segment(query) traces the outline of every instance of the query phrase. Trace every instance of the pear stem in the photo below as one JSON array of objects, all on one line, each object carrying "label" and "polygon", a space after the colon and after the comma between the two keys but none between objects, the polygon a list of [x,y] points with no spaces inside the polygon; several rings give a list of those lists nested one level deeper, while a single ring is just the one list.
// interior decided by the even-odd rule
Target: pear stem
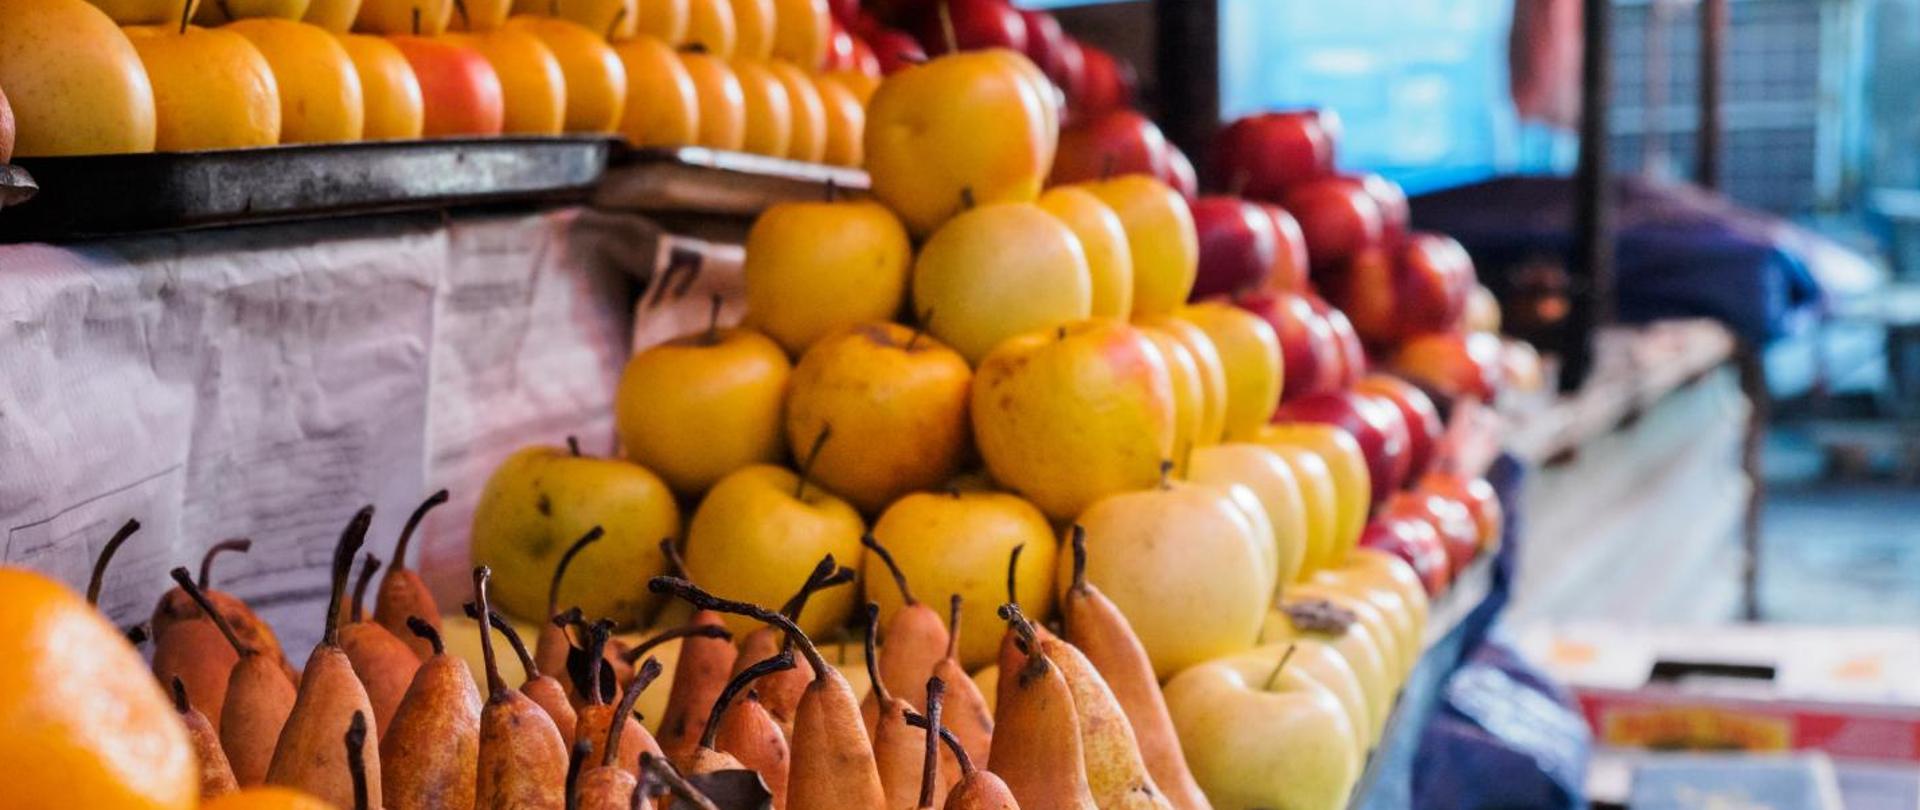
[{"label": "pear stem", "polygon": [[185,567],[177,567],[170,572],[174,580],[202,610],[226,639],[240,657],[244,658],[254,654],[253,650],[239,639],[226,617],[217,611],[205,593],[192,581]]},{"label": "pear stem", "polygon": [[718,696],[711,710],[699,742],[700,749],[713,750],[723,715],[735,698],[752,682],[771,673],[793,669],[796,663],[790,651],[784,651],[746,667],[728,681]]},{"label": "pear stem", "polygon": [[[649,590],[655,594],[670,595],[687,602],[696,608],[749,617],[778,627],[797,643],[814,671],[815,680],[824,679],[836,672],[821,654],[815,644],[794,621],[779,613],[754,604],[724,599],[713,595],[684,580],[668,577],[654,577],[648,584]],[[831,562],[830,554],[823,559]]]},{"label": "pear stem", "polygon": [[1014,546],[1010,553],[1006,579],[1007,602],[1018,604],[1017,583],[1017,568],[1019,560],[1024,550],[1024,543]]},{"label": "pear stem", "polygon": [[86,594],[88,604],[97,606],[104,581],[104,576],[108,564],[128,538],[142,527],[137,519],[129,519],[111,537],[103,548],[92,569]]},{"label": "pear stem", "polygon": [[922,779],[917,807],[923,810],[931,810],[933,806],[935,783],[938,778],[939,729],[941,725],[942,701],[945,685],[937,676],[929,679],[926,685],[926,716],[928,724]]},{"label": "pear stem", "polygon": [[428,642],[435,656],[443,655],[445,652],[444,641],[440,633],[432,624],[417,616],[408,616],[406,620],[407,627],[412,633]]},{"label": "pear stem", "polygon": [[[483,656],[491,701],[503,699],[508,690],[500,674],[489,628],[491,621],[481,624],[480,629]],[[483,565],[475,568],[473,576],[475,595],[476,615],[494,617],[487,599],[487,585],[491,575],[490,569]],[[524,647],[516,645],[521,651],[525,656]]]},{"label": "pear stem", "polygon": [[355,710],[345,736],[345,742],[348,767],[352,784],[354,810],[370,810],[369,790],[366,770],[365,753],[366,740],[368,733],[368,723],[365,713]]},{"label": "pear stem", "polygon": [[352,594],[352,601],[349,608],[349,616],[351,623],[359,624],[364,620],[364,599],[369,586],[373,578],[383,565],[382,560],[369,552],[365,557],[360,574],[355,584]]},{"label": "pear stem", "polygon": [[586,663],[587,670],[584,687],[586,701],[588,705],[597,706],[605,704],[603,689],[602,670],[608,668],[604,661],[605,651],[610,640],[612,625],[610,621],[603,619],[592,624],[589,629]]},{"label": "pear stem", "polygon": [[956,31],[949,0],[941,0],[938,8],[939,20],[942,32],[943,40],[949,53],[957,53],[959,49]]},{"label": "pear stem", "polygon": [[1072,555],[1072,574],[1068,591],[1079,595],[1087,593],[1089,587],[1086,580],[1086,564],[1087,560],[1086,543],[1086,532],[1083,525],[1076,523],[1070,528],[1070,544]]},{"label": "pear stem", "polygon": [[177,34],[183,36],[187,32],[194,7],[193,2],[183,3],[182,10],[178,25]]},{"label": "pear stem", "polygon": [[549,617],[553,616],[557,611],[561,586],[565,574],[575,557],[585,548],[603,538],[604,532],[601,526],[595,525],[565,551],[556,566],[549,585],[547,604],[547,613]]},{"label": "pear stem", "polygon": [[332,565],[332,579],[329,604],[325,620],[322,644],[331,647],[339,647],[339,623],[348,580],[353,562],[364,542],[374,511],[373,506],[368,505],[358,511],[344,530],[336,548]]},{"label": "pear stem", "polygon": [[448,490],[442,489],[431,495],[416,508],[406,523],[394,550],[390,572],[404,570],[411,539],[429,511],[448,502],[450,496]]},{"label": "pear stem", "polygon": [[[488,613],[488,623],[504,635],[520,660],[526,680],[531,681],[541,677],[541,673],[531,654],[513,625],[495,610]],[[479,615],[476,605],[472,602],[466,602],[464,608],[467,616],[478,621]]]},{"label": "pear stem", "polygon": [[[950,728],[940,725],[939,730],[940,738],[954,755],[964,777],[973,774],[977,769],[963,745]],[[918,728],[928,728],[932,726],[926,716],[908,709],[905,713],[905,719],[908,725]]]},{"label": "pear stem", "polygon": [[214,545],[207,550],[202,558],[199,569],[198,584],[201,589],[205,590],[210,588],[210,574],[213,561],[221,553],[228,552],[249,553],[252,546],[252,540],[243,538],[236,538],[223,541]]},{"label": "pear stem", "polygon": [[885,712],[894,705],[894,698],[887,688],[879,672],[877,657],[877,641],[879,621],[879,605],[870,602],[867,606],[864,639],[865,664],[877,704],[881,712]]},{"label": "pear stem", "polygon": [[576,810],[579,802],[578,781],[593,751],[593,745],[590,739],[581,738],[575,741],[570,749],[568,767],[564,782],[564,807],[568,810]]},{"label": "pear stem", "polygon": [[823,559],[816,566],[796,593],[780,608],[780,613],[793,621],[797,622],[813,594],[828,587],[834,587],[852,582],[856,576],[851,569],[838,567],[830,559]]},{"label": "pear stem", "polygon": [[602,767],[612,767],[617,760],[622,734],[639,696],[661,673],[663,669],[657,659],[647,658],[628,685],[609,722],[609,729],[601,763]]},{"label": "pear stem", "polygon": [[1262,689],[1264,691],[1271,691],[1275,683],[1297,650],[1298,644],[1289,644],[1279,661],[1264,683]]},{"label": "pear stem", "polygon": [[674,797],[693,806],[693,810],[720,810],[712,800],[686,780],[667,760],[650,752],[642,752],[642,768],[665,784]]},{"label": "pear stem", "polygon": [[125,629],[124,634],[130,644],[137,647],[146,642],[151,634],[150,626],[146,621]]},{"label": "pear stem", "polygon": [[1001,606],[998,611],[1000,616],[1018,636],[1022,647],[1027,655],[1027,663],[1019,675],[1020,683],[1024,684],[1045,674],[1050,667],[1050,663],[1041,649],[1038,641],[1036,628],[1026,618],[1017,603],[1009,603]]},{"label": "pear stem", "polygon": [[957,661],[961,630],[963,598],[959,593],[950,594],[949,615],[949,637],[945,655],[947,659]]},{"label": "pear stem", "polygon": [[630,664],[638,661],[657,646],[673,640],[696,637],[731,640],[733,634],[723,625],[696,624],[687,624],[678,627],[667,629],[644,640],[627,652],[623,658]]},{"label": "pear stem", "polygon": [[178,675],[173,675],[170,682],[170,690],[176,711],[180,714],[187,715],[192,709],[184,683]]},{"label": "pear stem", "polygon": [[869,532],[860,537],[862,545],[876,553],[891,574],[905,604],[910,606],[920,604],[911,591],[905,574],[889,551]]},{"label": "pear stem", "polygon": [[623,3],[616,11],[606,29],[605,37],[610,40],[615,36],[615,32],[627,15],[627,9]]},{"label": "pear stem", "polygon": [[823,423],[819,432],[816,436],[800,469],[794,495],[795,500],[804,500],[805,490],[810,480],[811,472],[832,432],[831,423]]}]

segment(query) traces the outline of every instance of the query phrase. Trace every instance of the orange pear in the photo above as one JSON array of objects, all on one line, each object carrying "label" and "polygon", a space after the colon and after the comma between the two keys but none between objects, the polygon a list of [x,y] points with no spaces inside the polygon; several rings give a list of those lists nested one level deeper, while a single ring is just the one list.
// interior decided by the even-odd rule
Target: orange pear
[{"label": "orange pear", "polygon": [[200,797],[204,801],[235,792],[239,789],[230,765],[219,742],[217,733],[207,717],[191,705],[183,682],[177,676],[169,682],[174,703],[186,728],[200,770]]},{"label": "orange pear", "polygon": [[900,593],[903,605],[888,618],[879,664],[879,675],[889,690],[902,698],[910,708],[925,711],[924,688],[925,680],[951,648],[948,629],[938,611],[916,599],[909,586],[906,576],[891,554],[871,533],[862,538],[862,542],[886,567]]},{"label": "orange pear", "polygon": [[[488,625],[480,628],[487,680],[488,697],[481,714],[475,801],[475,808],[519,808],[557,810],[566,807],[565,780],[568,769],[568,747],[546,711],[525,694],[509,688],[501,677]],[[492,616],[486,589],[492,572],[482,565],[474,571],[476,614]]]},{"label": "orange pear", "polygon": [[937,729],[940,737],[958,763],[960,774],[959,779],[950,790],[944,806],[945,810],[1019,810],[1020,806],[1003,780],[991,772],[979,770],[963,745],[951,729],[939,723],[936,713],[944,687],[942,680],[936,677],[930,680],[927,689],[929,696],[929,715],[909,714],[906,721],[918,728]]},{"label": "orange pear", "polygon": [[[730,638],[707,638],[695,636],[683,642],[667,704],[662,716],[657,738],[669,759],[681,761],[696,748],[705,721],[734,668],[739,653]],[[684,562],[671,540],[662,540],[661,549],[675,575],[684,578],[689,576]],[[708,610],[697,610],[688,621],[688,625],[725,628],[725,623],[719,613]]]},{"label": "orange pear", "polygon": [[476,775],[481,699],[465,661],[447,654],[438,628],[418,616],[408,616],[408,632],[427,643],[430,655],[421,665],[389,725],[381,729],[379,752],[386,810],[430,810],[443,807],[472,807]]},{"label": "orange pear", "polygon": [[[565,740],[575,733],[577,721],[577,714],[570,702],[566,690],[555,677],[546,674],[540,669],[513,625],[497,612],[489,613],[489,623],[506,637],[521,663],[526,676],[519,690],[547,713]],[[477,608],[472,601],[463,605],[466,616],[478,620]]]},{"label": "orange pear", "polygon": [[[757,698],[789,737],[799,701],[814,678],[811,665],[802,659],[793,668],[770,674],[756,688]],[[822,590],[853,582],[856,577],[851,569],[839,568],[824,561],[812,571],[796,593],[781,609],[781,614],[798,623],[811,595]],[[769,658],[791,647],[791,642],[784,639],[780,630],[770,626],[763,626],[750,632],[741,642],[735,665],[736,671],[748,664]]]},{"label": "orange pear", "polygon": [[545,617],[548,621],[542,623],[540,633],[536,640],[534,656],[542,671],[552,673],[566,672],[567,653],[572,646],[562,623],[557,623],[553,620],[562,614],[559,605],[560,590],[566,573],[576,555],[605,536],[601,526],[594,526],[565,551],[556,565],[549,584]]},{"label": "orange pear", "polygon": [[[990,755],[993,726],[993,711],[976,682],[968,674],[959,660],[962,598],[958,593],[950,596],[949,625],[949,643],[945,656],[934,666],[933,675],[941,681],[950,684],[946,701],[947,723],[970,757],[979,761],[986,761]],[[956,780],[960,774],[953,774]]]},{"label": "orange pear", "polygon": [[407,566],[407,554],[411,539],[428,512],[448,501],[449,493],[443,488],[427,498],[408,519],[393,552],[392,561],[377,591],[374,613],[375,621],[411,647],[420,660],[425,661],[435,654],[427,640],[410,631],[408,618],[417,617],[430,624],[437,631],[441,629],[439,608],[430,590],[418,573]]},{"label": "orange pear", "polygon": [[[578,810],[623,810],[630,807],[638,791],[639,759],[649,753],[657,755],[657,751],[633,752],[634,768],[630,771],[621,764],[624,734],[611,724],[607,724],[601,758],[596,766],[579,775],[572,792],[574,807]],[[649,658],[639,669],[633,681],[628,684],[620,701],[612,710],[611,717],[631,719],[634,705],[640,695],[662,672],[657,660]],[[575,748],[587,741],[582,737]]]},{"label": "orange pear", "polygon": [[[248,648],[256,650],[281,664],[289,680],[297,680],[299,674],[286,659],[282,646],[270,626],[257,616],[245,602],[227,593],[211,588],[211,567],[217,556],[227,552],[248,553],[252,546],[252,540],[240,538],[226,540],[212,546],[204,553],[199,568],[198,587],[226,619],[239,638]],[[173,623],[206,615],[182,588],[176,587],[163,595],[157,604],[149,625],[152,638],[160,638]]]},{"label": "orange pear", "polygon": [[373,577],[383,564],[380,558],[367,554],[347,611],[349,621],[340,627],[340,644],[365,688],[374,710],[372,714],[378,734],[385,732],[412,682],[421,662],[412,648],[382,625],[366,619],[363,609],[364,597]]},{"label": "orange pear", "polygon": [[869,697],[877,712],[872,733],[873,753],[889,810],[911,810],[918,807],[931,807],[936,800],[944,798],[945,785],[928,785],[928,757],[937,758],[938,747],[928,745],[933,734],[918,734],[906,723],[906,714],[913,709],[905,700],[891,694],[880,666],[877,650],[879,606],[870,603],[865,641],[866,661],[872,686]]},{"label": "orange pear", "polygon": [[229,677],[219,728],[220,746],[240,787],[255,787],[263,782],[284,724],[296,700],[296,688],[278,662],[246,644],[225,615],[189,577],[185,568],[175,568],[172,573],[181,590],[207,616],[211,616],[215,625],[238,657]]},{"label": "orange pear", "polygon": [[[605,667],[589,668],[588,703],[579,711],[575,739],[597,744],[613,733],[613,726],[619,725],[618,736],[625,754],[616,764],[630,774],[638,774],[638,757],[643,750],[659,753],[658,744],[650,733],[632,717],[632,710],[619,711],[617,705],[605,703],[602,699],[605,688],[601,682],[607,674]],[[645,668],[635,676],[634,681],[643,687],[659,676],[661,668],[656,660],[649,673]],[[604,629],[596,629],[595,647],[604,647]]]},{"label": "orange pear", "polygon": [[997,696],[995,738],[988,768],[1004,780],[1015,797],[1024,807],[1094,810],[1098,807],[1090,791],[1083,764],[1081,735],[1071,688],[1044,650],[1041,637],[1013,603],[1002,607],[1002,616],[1016,633],[1024,659],[1011,668],[1003,668]]}]

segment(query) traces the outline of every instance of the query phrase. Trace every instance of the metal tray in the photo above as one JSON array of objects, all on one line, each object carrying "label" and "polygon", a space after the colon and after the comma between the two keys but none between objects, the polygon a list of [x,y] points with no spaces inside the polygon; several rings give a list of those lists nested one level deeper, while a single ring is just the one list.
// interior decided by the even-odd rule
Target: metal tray
[{"label": "metal tray", "polygon": [[604,171],[614,141],[601,137],[567,137],[375,142],[292,146],[209,152],[22,159],[18,163],[38,180],[39,192],[32,201],[0,214],[0,241],[58,240],[136,232],[185,229],[472,204],[529,201],[584,201]]},{"label": "metal tray", "polygon": [[863,195],[869,187],[869,177],[863,170],[698,147],[617,149],[606,177],[592,198],[597,207],[661,215],[688,214],[750,218],[774,204],[787,201],[824,199],[830,188],[852,195]]}]

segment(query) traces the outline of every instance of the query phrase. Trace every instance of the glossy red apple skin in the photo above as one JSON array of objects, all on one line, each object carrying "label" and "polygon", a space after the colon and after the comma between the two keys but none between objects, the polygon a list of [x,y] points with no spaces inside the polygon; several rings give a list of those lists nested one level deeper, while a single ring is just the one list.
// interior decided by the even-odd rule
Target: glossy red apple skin
[{"label": "glossy red apple skin", "polygon": [[1265,320],[1274,328],[1282,348],[1284,377],[1282,395],[1283,402],[1310,395],[1339,390],[1344,361],[1327,320],[1315,312],[1310,301],[1303,294],[1270,288],[1236,297],[1234,303]]},{"label": "glossy red apple skin", "polygon": [[823,60],[822,69],[828,71],[851,70],[855,69],[855,44],[856,35],[836,18],[830,28],[828,51]]},{"label": "glossy red apple skin", "polygon": [[1316,313],[1325,319],[1333,336],[1341,358],[1339,375],[1340,387],[1349,388],[1356,384],[1369,370],[1369,362],[1364,345],[1345,314],[1317,295],[1308,295],[1308,300]]},{"label": "glossy red apple skin", "polygon": [[1203,196],[1194,201],[1191,206],[1199,247],[1199,263],[1191,300],[1197,300],[1224,295],[1231,296],[1265,288],[1273,265],[1276,237],[1271,218],[1255,204],[1237,197]]},{"label": "glossy red apple skin", "polygon": [[1070,99],[1070,104],[1078,114],[1092,114],[1132,106],[1137,83],[1131,66],[1119,60],[1106,50],[1081,42],[1079,46],[1082,55],[1083,75],[1078,94]]},{"label": "glossy red apple skin", "polygon": [[1190,203],[1198,199],[1199,195],[1198,179],[1196,170],[1184,151],[1168,141],[1165,154],[1166,174],[1162,179]]},{"label": "glossy red apple skin", "polygon": [[1109,111],[1080,121],[1062,129],[1054,164],[1047,184],[1058,185],[1090,181],[1136,173],[1160,178],[1165,176],[1168,145],[1159,127],[1146,117],[1132,110]]},{"label": "glossy red apple skin", "polygon": [[425,106],[424,138],[500,135],[504,123],[504,93],[497,71],[477,50],[438,39],[416,36],[396,36],[389,39],[404,55],[420,83]]},{"label": "glossy red apple skin", "polygon": [[1334,137],[1327,129],[1325,117],[1317,110],[1293,110],[1250,115],[1232,122],[1216,135],[1208,155],[1207,176],[1216,186],[1251,198],[1274,202],[1280,201],[1292,187],[1333,174],[1335,151]]},{"label": "glossy red apple skin", "polygon": [[883,74],[889,74],[926,61],[928,56],[917,39],[898,29],[878,27],[861,35],[873,53]]},{"label": "glossy red apple skin", "polygon": [[1269,277],[1270,283],[1275,289],[1296,292],[1306,292],[1309,288],[1309,260],[1305,239],[1297,218],[1280,206],[1268,203],[1260,204],[1273,223],[1277,239],[1274,265]]},{"label": "glossy red apple skin", "polygon": [[1363,250],[1385,245],[1381,212],[1378,203],[1357,184],[1340,178],[1329,177],[1304,182],[1290,188],[1279,202],[1299,220],[1314,270],[1338,266]]},{"label": "glossy red apple skin", "polygon": [[1025,45],[1023,52],[1058,85],[1066,72],[1064,47],[1067,37],[1058,20],[1049,12],[1032,9],[1020,9],[1016,12],[1021,16],[1024,26]]},{"label": "glossy red apple skin", "polygon": [[1439,234],[1413,233],[1400,242],[1396,250],[1373,246],[1363,248],[1341,263],[1319,269],[1314,279],[1329,301],[1346,313],[1363,340],[1372,347],[1390,347],[1413,335],[1459,329],[1476,280],[1471,258],[1455,239]]},{"label": "glossy red apple skin", "polygon": [[1371,502],[1376,505],[1382,503],[1405,482],[1408,472],[1408,436],[1406,421],[1393,406],[1370,397],[1350,391],[1341,390],[1311,394],[1283,402],[1276,411],[1273,422],[1306,422],[1333,425],[1351,434],[1359,445],[1366,460],[1371,481]]},{"label": "glossy red apple skin", "polygon": [[1451,576],[1456,576],[1474,561],[1480,551],[1479,530],[1466,505],[1455,499],[1432,492],[1408,491],[1394,494],[1384,506],[1381,514],[1412,517],[1424,520],[1433,527],[1447,557]]},{"label": "glossy red apple skin", "polygon": [[1361,177],[1362,189],[1379,204],[1382,215],[1383,236],[1387,244],[1396,244],[1411,230],[1410,204],[1403,188],[1398,184],[1376,174],[1368,174]]},{"label": "glossy red apple skin", "polygon": [[1382,513],[1367,524],[1359,541],[1360,546],[1385,552],[1405,560],[1416,572],[1429,596],[1437,596],[1446,590],[1451,580],[1451,561],[1436,531],[1430,523],[1417,517]]},{"label": "glossy red apple skin", "polygon": [[1418,387],[1394,376],[1383,374],[1369,374],[1354,387],[1357,392],[1378,398],[1396,408],[1407,425],[1409,438],[1409,477],[1422,476],[1431,466],[1444,429],[1444,424],[1433,401]]},{"label": "glossy red apple skin", "polygon": [[[1020,13],[1002,0],[944,0],[952,22],[954,41],[962,51],[995,48],[1003,48],[1026,53],[1026,24]],[[917,32],[921,43],[929,55],[938,55],[950,52],[944,24],[939,13],[926,13],[921,16]]]},{"label": "glossy red apple skin", "polygon": [[1477,526],[1480,550],[1490,552],[1498,548],[1504,529],[1504,511],[1496,491],[1486,478],[1467,478],[1456,473],[1436,470],[1428,473],[1419,479],[1415,487],[1416,491],[1428,492],[1454,499],[1465,506]]},{"label": "glossy red apple skin", "polygon": [[1497,396],[1502,376],[1503,351],[1499,337],[1486,333],[1443,332],[1419,335],[1404,341],[1388,363],[1395,373],[1444,400],[1468,398],[1491,403]]}]

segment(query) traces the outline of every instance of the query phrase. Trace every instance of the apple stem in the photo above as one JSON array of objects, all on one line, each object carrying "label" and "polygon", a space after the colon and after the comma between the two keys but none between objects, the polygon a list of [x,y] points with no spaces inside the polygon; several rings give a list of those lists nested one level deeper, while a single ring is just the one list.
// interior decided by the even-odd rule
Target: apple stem
[{"label": "apple stem", "polygon": [[812,469],[830,436],[832,429],[831,423],[823,423],[810,448],[800,470],[794,494],[795,500],[803,500],[806,487],[809,482]]},{"label": "apple stem", "polygon": [[[490,627],[495,616],[488,603],[487,588],[491,573],[487,566],[481,565],[474,569],[473,578],[475,597],[475,615],[488,617],[488,621],[480,622],[482,650],[489,692],[489,702],[504,700],[507,688],[500,674],[494,649]],[[525,656],[523,644],[515,647]],[[528,677],[532,679],[534,670],[528,668]],[[503,617],[500,623],[505,624]]]},{"label": "apple stem", "polygon": [[934,309],[930,308],[920,316],[910,337],[903,347],[903,351],[910,352],[914,351],[918,342],[929,328],[934,314]]},{"label": "apple stem", "polygon": [[177,34],[184,35],[189,28],[190,20],[194,7],[193,2],[183,3]]},{"label": "apple stem", "polygon": [[1006,577],[1006,587],[1007,599],[1009,603],[1018,604],[1017,585],[1017,565],[1024,549],[1025,543],[1015,546],[1010,553]]},{"label": "apple stem", "polygon": [[177,567],[170,573],[175,581],[202,610],[240,657],[244,658],[254,654],[253,650],[238,638],[230,623],[224,615],[219,613],[201,588],[190,580],[186,567]]},{"label": "apple stem", "polygon": [[879,606],[875,603],[869,602],[867,606],[864,639],[865,664],[877,704],[883,715],[894,703],[894,698],[886,686],[878,669],[877,653],[879,617]]},{"label": "apple stem", "polygon": [[417,6],[412,9],[411,18],[411,31],[413,36],[417,37],[421,35],[421,11]]},{"label": "apple stem", "polygon": [[368,721],[364,712],[355,710],[344,738],[348,768],[352,785],[354,810],[370,810],[369,791],[364,750],[368,733]]},{"label": "apple stem", "polygon": [[627,10],[623,3],[616,11],[613,17],[607,27],[605,36],[610,40],[614,37],[615,31],[626,17]]},{"label": "apple stem", "polygon": [[[520,636],[510,623],[496,611],[490,611],[487,618],[488,623],[505,636],[522,664],[524,677],[528,681],[536,680],[541,677],[541,672]],[[478,621],[480,615],[474,602],[469,601],[463,605],[464,613],[471,619]]]},{"label": "apple stem", "polygon": [[[669,595],[687,602],[695,608],[748,617],[773,625],[784,631],[799,647],[814,670],[815,681],[826,678],[835,672],[812,641],[793,620],[779,613],[751,603],[723,599],[701,589],[686,580],[669,577],[655,577],[647,584],[651,593]],[[832,554],[823,557],[823,564],[832,564]]]},{"label": "apple stem", "polygon": [[977,199],[971,186],[967,186],[960,190],[961,203],[964,210],[970,210],[977,206]]},{"label": "apple stem", "polygon": [[719,810],[718,806],[711,799],[690,783],[663,757],[654,755],[650,752],[642,752],[642,769],[662,782],[674,797],[691,805],[694,810]]},{"label": "apple stem", "polygon": [[887,568],[892,576],[905,604],[910,606],[920,604],[910,590],[906,575],[890,552],[869,532],[860,537],[862,545],[876,553]]},{"label": "apple stem", "polygon": [[418,616],[407,616],[406,623],[409,631],[418,637],[427,641],[436,656],[445,654],[444,640],[438,630],[430,623]]},{"label": "apple stem", "polygon": [[1070,593],[1083,594],[1087,593],[1089,587],[1086,578],[1086,532],[1083,525],[1076,523],[1070,527],[1070,546],[1072,555],[1072,574],[1068,590]]},{"label": "apple stem", "polygon": [[703,55],[708,54],[710,50],[705,43],[699,42],[693,42],[682,45],[679,49],[681,53],[690,53]]},{"label": "apple stem", "polygon": [[220,9],[223,16],[230,22],[238,19],[232,12],[227,0],[216,0],[216,3]]},{"label": "apple stem", "polygon": [[603,537],[604,531],[601,526],[595,525],[565,551],[557,564],[550,582],[547,603],[547,614],[550,618],[557,613],[561,585],[567,570],[574,559],[580,552]]},{"label": "apple stem", "polygon": [[1297,644],[1289,644],[1279,661],[1264,683],[1262,691],[1271,691],[1275,683],[1297,650]]},{"label": "apple stem", "polygon": [[362,569],[354,587],[352,595],[352,601],[348,609],[350,622],[357,624],[362,622],[364,618],[363,604],[366,592],[371,581],[383,565],[382,560],[369,552],[365,557]]},{"label": "apple stem", "polygon": [[419,506],[409,518],[396,545],[390,571],[400,571],[406,568],[407,553],[411,539],[429,511],[448,502],[450,495],[448,490],[441,489],[430,496]]},{"label": "apple stem", "polygon": [[358,511],[343,531],[335,551],[332,563],[330,599],[325,621],[322,644],[329,647],[339,647],[339,625],[348,579],[351,574],[353,561],[363,544],[374,513],[374,506],[368,505]]},{"label": "apple stem", "polygon": [[929,679],[926,685],[926,715],[928,723],[922,778],[917,808],[933,809],[935,783],[938,777],[939,732],[944,684],[937,676]]},{"label": "apple stem", "polygon": [[718,321],[721,313],[723,301],[721,295],[715,294],[710,297],[710,314],[706,332],[703,337],[703,345],[712,346],[718,344],[720,340]]},{"label": "apple stem", "polygon": [[609,721],[608,735],[601,763],[601,767],[613,767],[617,758],[621,739],[626,726],[626,719],[631,716],[635,704],[639,696],[661,673],[662,667],[657,659],[648,658],[627,686]]},{"label": "apple stem", "polygon": [[[950,728],[940,725],[939,730],[940,738],[955,757],[962,773],[963,779],[975,773],[977,769],[964,747]],[[934,726],[926,716],[908,709],[905,713],[905,720],[908,725],[918,728],[930,728]]]},{"label": "apple stem", "polygon": [[571,456],[577,458],[582,457],[582,453],[579,442],[576,436],[569,434],[566,438],[566,444]]},{"label": "apple stem", "polygon": [[719,625],[697,624],[688,624],[665,630],[642,641],[624,655],[625,660],[630,664],[638,661],[658,645],[678,639],[693,638],[711,638],[731,641],[733,635],[726,627]]},{"label": "apple stem", "polygon": [[726,683],[711,709],[698,744],[701,749],[714,750],[722,718],[729,706],[750,683],[764,676],[777,672],[789,670],[796,666],[791,650],[784,650],[779,653],[757,662],[743,669]]},{"label": "apple stem", "polygon": [[454,0],[454,9],[460,15],[462,28],[468,30],[472,30],[472,25],[468,10],[464,0]]},{"label": "apple stem", "polygon": [[949,53],[957,53],[959,49],[956,31],[949,0],[941,0],[938,11],[944,42]]},{"label": "apple stem", "polygon": [[136,532],[142,527],[137,519],[130,519],[113,534],[95,561],[90,577],[86,595],[89,605],[97,606],[103,585],[106,568],[121,546]]},{"label": "apple stem", "polygon": [[212,562],[219,554],[230,551],[242,553],[246,553],[250,551],[252,543],[250,539],[236,538],[223,541],[214,545],[208,549],[201,560],[197,582],[199,588],[205,590],[210,588],[210,573]]},{"label": "apple stem", "polygon": [[675,545],[672,537],[662,538],[659,544],[659,548],[668,565],[670,574],[685,580],[692,581],[690,572],[684,559],[679,550]]},{"label": "apple stem", "polygon": [[946,652],[946,658],[957,661],[961,627],[963,598],[959,593],[950,594],[949,617],[949,637]]}]

